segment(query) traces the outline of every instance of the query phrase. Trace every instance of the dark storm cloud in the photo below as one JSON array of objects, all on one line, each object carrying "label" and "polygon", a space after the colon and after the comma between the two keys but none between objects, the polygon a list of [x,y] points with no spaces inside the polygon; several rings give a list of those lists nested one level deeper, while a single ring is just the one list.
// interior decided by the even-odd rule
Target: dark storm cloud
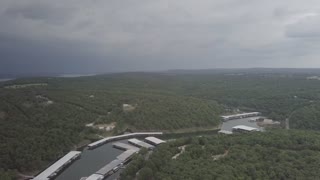
[{"label": "dark storm cloud", "polygon": [[164,0],[160,1],[152,0],[110,0],[106,1],[96,0],[23,0],[2,0],[0,4],[0,72],[93,72],[116,71],[172,69],[179,68],[258,67],[320,67],[318,48],[320,44],[319,39],[320,31],[319,0],[281,0],[277,1],[231,0],[204,0],[200,1],[192,0]]},{"label": "dark storm cloud", "polygon": [[47,23],[61,23],[65,22],[69,19],[71,14],[69,12],[73,10],[66,7],[58,7],[50,6],[50,4],[48,4],[41,2],[36,2],[38,3],[33,3],[27,4],[23,6],[16,6],[8,7],[3,14],[9,17],[16,18],[19,16],[22,16],[22,18],[41,21],[45,21]]}]

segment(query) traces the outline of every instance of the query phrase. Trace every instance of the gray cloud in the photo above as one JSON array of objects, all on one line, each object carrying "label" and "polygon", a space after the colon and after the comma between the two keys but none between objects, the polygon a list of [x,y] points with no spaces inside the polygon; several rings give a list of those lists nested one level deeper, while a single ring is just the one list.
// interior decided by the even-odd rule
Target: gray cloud
[{"label": "gray cloud", "polygon": [[302,20],[298,20],[296,23],[290,24],[288,25],[286,33],[288,37],[299,38],[313,38],[320,37],[320,14],[317,14],[313,13],[311,14],[307,14],[303,15],[305,16]]},{"label": "gray cloud", "polygon": [[320,2],[316,0],[281,0],[273,2],[265,0],[260,1],[250,0],[204,0],[200,1],[192,0],[142,0],[138,1],[132,0],[110,0],[106,1],[98,0],[23,0],[1,0],[0,5],[0,72],[93,72],[170,69],[181,68],[254,67],[320,67],[318,48],[320,44],[319,40],[320,30]]}]

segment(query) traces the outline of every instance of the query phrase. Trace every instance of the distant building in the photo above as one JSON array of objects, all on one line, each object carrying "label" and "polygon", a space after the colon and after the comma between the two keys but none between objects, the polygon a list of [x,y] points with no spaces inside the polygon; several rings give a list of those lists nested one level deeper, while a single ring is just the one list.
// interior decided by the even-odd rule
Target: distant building
[{"label": "distant building", "polygon": [[232,134],[233,134],[233,132],[225,130],[221,130],[217,133],[222,134],[229,134],[227,135]]},{"label": "distant building", "polygon": [[232,128],[232,132],[241,132],[239,133],[246,132],[252,132],[261,131],[258,129],[253,127],[242,125],[237,125],[239,126],[235,126]]},{"label": "distant building", "polygon": [[278,121],[274,121],[271,119],[264,119],[264,120],[257,123],[258,125],[263,127],[268,126],[279,126],[281,123]]},{"label": "distant building", "polygon": [[240,114],[230,115],[221,116],[221,118],[224,120],[222,121],[227,121],[235,119],[239,119],[258,116],[262,113],[258,112],[250,112],[248,113],[244,113]]}]

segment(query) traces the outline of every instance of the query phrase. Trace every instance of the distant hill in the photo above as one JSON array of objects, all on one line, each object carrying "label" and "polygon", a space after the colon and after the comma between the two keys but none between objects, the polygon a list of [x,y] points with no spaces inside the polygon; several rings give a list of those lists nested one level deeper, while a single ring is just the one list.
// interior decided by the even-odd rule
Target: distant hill
[{"label": "distant hill", "polygon": [[219,68],[215,69],[204,69],[188,70],[178,69],[165,71],[169,73],[182,74],[227,74],[234,73],[253,74],[312,74],[319,75],[320,73],[320,69],[318,68],[229,68],[231,69],[225,68]]}]

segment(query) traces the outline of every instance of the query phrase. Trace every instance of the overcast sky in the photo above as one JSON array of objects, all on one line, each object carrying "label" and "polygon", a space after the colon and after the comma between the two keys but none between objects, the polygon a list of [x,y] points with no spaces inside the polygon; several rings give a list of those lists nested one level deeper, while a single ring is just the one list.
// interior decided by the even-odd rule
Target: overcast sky
[{"label": "overcast sky", "polygon": [[257,67],[315,67],[320,68],[320,0],[166,0],[0,0],[0,73],[25,73],[36,72],[85,73],[146,70],[228,68]]}]

